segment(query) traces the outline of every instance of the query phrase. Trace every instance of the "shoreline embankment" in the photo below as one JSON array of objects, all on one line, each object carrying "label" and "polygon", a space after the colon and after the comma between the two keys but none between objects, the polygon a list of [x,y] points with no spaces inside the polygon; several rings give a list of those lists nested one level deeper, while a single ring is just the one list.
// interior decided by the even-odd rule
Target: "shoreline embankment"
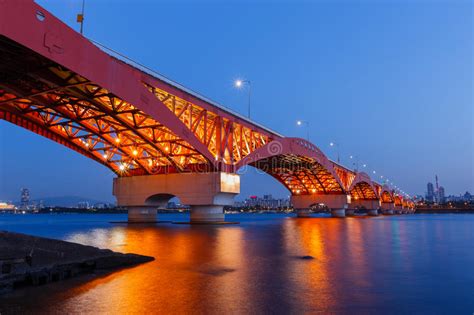
[{"label": "shoreline embankment", "polygon": [[153,257],[127,253],[120,253],[109,250],[59,240],[51,239],[4,231],[0,231],[0,295],[11,291],[17,288],[27,286],[34,286],[59,281],[82,274],[92,273],[98,271],[110,271],[143,263],[153,261]]}]

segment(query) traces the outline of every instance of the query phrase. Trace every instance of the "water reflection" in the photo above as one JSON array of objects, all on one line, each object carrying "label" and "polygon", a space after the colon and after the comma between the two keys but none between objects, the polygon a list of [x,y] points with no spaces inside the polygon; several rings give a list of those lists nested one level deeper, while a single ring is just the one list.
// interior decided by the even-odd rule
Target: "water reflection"
[{"label": "water reflection", "polygon": [[[174,225],[140,226],[110,226],[71,232],[63,238],[70,241],[107,248],[118,251],[139,253],[156,257],[153,262],[94,278],[88,277],[21,291],[0,301],[0,312],[5,313],[11,311],[36,313],[40,309],[46,313],[232,313],[289,313],[340,312],[365,313],[374,309],[397,312],[412,310],[417,289],[423,292],[423,286],[432,285],[431,281],[418,276],[427,262],[441,257],[432,238],[440,239],[445,226],[411,219],[380,218],[349,218],[345,219],[317,218],[305,219],[269,217],[267,221],[254,222],[250,219],[237,226],[224,226],[218,227]],[[432,251],[425,256],[419,254],[419,245],[431,246]],[[461,229],[462,235],[473,240],[472,234]],[[474,280],[472,273],[464,276],[466,281]],[[463,262],[474,260],[472,253]],[[426,306],[428,311],[437,309]],[[459,230],[459,225],[452,225]]]}]

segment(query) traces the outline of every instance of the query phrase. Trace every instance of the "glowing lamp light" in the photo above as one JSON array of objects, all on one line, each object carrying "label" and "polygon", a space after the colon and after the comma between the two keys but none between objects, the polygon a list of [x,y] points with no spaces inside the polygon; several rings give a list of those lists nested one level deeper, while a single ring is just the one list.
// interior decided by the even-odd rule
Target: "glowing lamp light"
[{"label": "glowing lamp light", "polygon": [[312,192],[315,193],[316,193],[316,189],[312,189]]},{"label": "glowing lamp light", "polygon": [[376,171],[374,169],[373,174],[376,174]]},{"label": "glowing lamp light", "polygon": [[302,125],[302,121],[298,120],[297,123],[298,126]]},{"label": "glowing lamp light", "polygon": [[125,167],[122,163],[119,167],[120,170],[123,171],[125,170]]},{"label": "glowing lamp light", "polygon": [[334,143],[332,142],[330,142],[330,146],[334,146]]},{"label": "glowing lamp light", "polygon": [[107,154],[103,154],[103,158],[106,159],[108,158]]},{"label": "glowing lamp light", "polygon": [[300,192],[300,190],[296,190],[296,193],[299,194]]},{"label": "glowing lamp light", "polygon": [[138,155],[138,151],[137,150],[133,150],[133,152],[132,152],[134,156],[137,156]]},{"label": "glowing lamp light", "polygon": [[364,169],[366,166],[367,168],[367,164],[363,164]]},{"label": "glowing lamp light", "polygon": [[239,88],[242,86],[243,82],[242,80],[236,80],[235,82],[235,86]]}]

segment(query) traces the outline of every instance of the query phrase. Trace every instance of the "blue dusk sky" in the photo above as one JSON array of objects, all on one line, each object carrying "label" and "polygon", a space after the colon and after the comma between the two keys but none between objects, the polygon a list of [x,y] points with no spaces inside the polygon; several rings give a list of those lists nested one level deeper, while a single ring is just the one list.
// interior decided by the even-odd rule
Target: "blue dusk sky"
[{"label": "blue dusk sky", "polygon": [[[242,114],[247,112],[247,91],[233,88],[233,81],[238,78],[252,80],[252,119],[287,136],[306,137],[306,127],[295,125],[298,119],[309,121],[310,139],[332,159],[336,159],[336,148],[328,146],[331,141],[338,143],[342,162],[350,166],[350,155],[358,156],[359,164],[367,164],[367,171],[383,175],[411,194],[424,194],[427,181],[434,181],[435,173],[448,194],[460,194],[468,190],[474,193],[473,70],[473,2],[460,0],[432,1],[427,0],[357,1],[96,1],[86,0],[84,31],[85,35]],[[0,121],[0,200],[18,200],[20,187],[28,187],[33,199],[72,195],[114,202],[111,191],[113,174],[109,169],[60,145],[4,121]],[[242,176],[240,199],[253,194],[271,194],[281,197],[289,195],[285,188],[269,176],[250,171]],[[80,11],[82,0],[41,0],[40,4],[78,31],[75,15]]]}]

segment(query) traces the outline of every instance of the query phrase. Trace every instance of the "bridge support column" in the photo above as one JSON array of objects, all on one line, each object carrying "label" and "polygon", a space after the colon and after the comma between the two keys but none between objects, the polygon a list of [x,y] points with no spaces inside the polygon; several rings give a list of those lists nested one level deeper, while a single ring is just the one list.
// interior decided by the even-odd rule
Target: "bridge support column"
[{"label": "bridge support column", "polygon": [[380,206],[380,201],[377,199],[352,199],[351,202],[350,206],[354,208],[360,208],[365,209],[368,211],[372,209],[378,209]]},{"label": "bridge support column", "polygon": [[135,223],[152,223],[157,222],[157,209],[153,207],[135,207],[131,206],[133,207],[127,207],[128,213],[128,222]]},{"label": "bridge support column", "polygon": [[308,209],[297,209],[297,218],[306,218],[310,217],[310,210]]},{"label": "bridge support column", "polygon": [[402,214],[402,206],[396,205],[395,206],[394,213],[397,214]]},{"label": "bridge support column", "polygon": [[331,216],[335,218],[344,218],[346,216],[345,211],[346,213],[346,209],[342,208],[343,209],[331,209]]},{"label": "bridge support column", "polygon": [[347,216],[354,216],[355,214],[355,209],[346,209],[345,214]]},{"label": "bridge support column", "polygon": [[129,221],[147,220],[150,221],[152,216],[156,222],[156,208],[165,206],[170,199],[177,196],[182,204],[190,205],[191,214],[190,219],[191,222],[202,223],[206,222],[213,223],[220,221],[224,221],[224,206],[233,204],[233,199],[240,191],[240,176],[236,174],[220,172],[214,172],[212,173],[182,173],[136,176],[115,178],[113,192],[117,199],[118,205],[129,208]]},{"label": "bridge support column", "polygon": [[369,209],[371,210],[367,210],[367,214],[370,216],[378,216],[378,210],[376,209]]},{"label": "bridge support column", "polygon": [[191,223],[223,222],[225,217],[224,212],[224,206],[214,205],[195,205],[190,207],[190,219]]},{"label": "bridge support column", "polygon": [[381,210],[382,214],[387,215],[393,215],[394,213],[394,203],[385,202],[387,203],[382,202],[381,205]]}]

